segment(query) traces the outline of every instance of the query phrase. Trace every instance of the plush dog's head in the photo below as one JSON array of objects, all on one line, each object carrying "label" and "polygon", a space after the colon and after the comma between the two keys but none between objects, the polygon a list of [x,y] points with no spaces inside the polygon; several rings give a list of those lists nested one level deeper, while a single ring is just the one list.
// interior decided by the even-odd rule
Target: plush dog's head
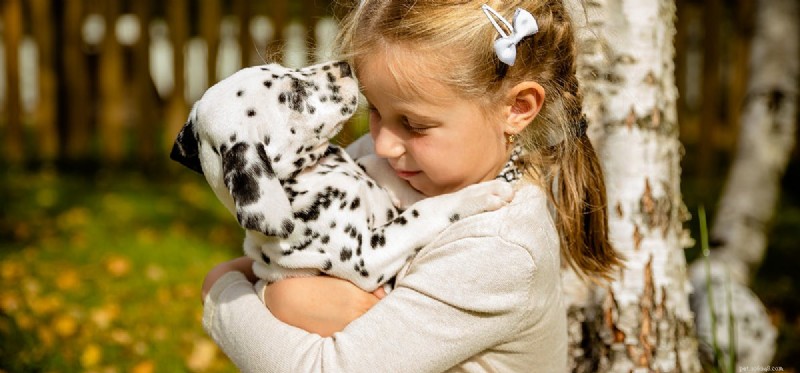
[{"label": "plush dog's head", "polygon": [[[279,228],[284,222],[277,222],[278,227],[242,223],[248,219],[247,207],[258,203],[264,194],[275,204],[276,193],[284,192],[278,182],[292,177],[317,161],[326,151],[330,140],[355,111],[358,98],[358,87],[349,65],[344,62],[331,62],[298,69],[293,69],[274,64],[245,68],[209,88],[193,108],[186,124],[178,135],[171,154],[171,158],[204,175],[220,199],[239,219],[243,226],[267,233],[285,234],[287,229]],[[288,207],[284,206],[271,205],[270,209]]]},{"label": "plush dog's head", "polygon": [[358,97],[357,86],[350,67],[346,62],[332,62],[299,69],[292,69],[276,64],[244,68],[210,88],[195,105],[186,124],[178,136],[171,154],[173,159],[198,172],[205,173],[206,161],[201,153],[203,145],[215,153],[221,153],[223,148],[230,151],[238,143],[246,143],[252,145],[262,144],[273,169],[281,179],[312,163],[325,151],[329,140],[338,133],[342,125],[355,111]]}]

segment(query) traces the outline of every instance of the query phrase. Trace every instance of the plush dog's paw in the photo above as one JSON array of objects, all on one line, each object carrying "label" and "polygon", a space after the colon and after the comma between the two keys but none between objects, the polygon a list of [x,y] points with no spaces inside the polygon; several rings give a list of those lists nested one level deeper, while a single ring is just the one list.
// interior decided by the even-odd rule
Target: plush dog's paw
[{"label": "plush dog's paw", "polygon": [[515,191],[511,183],[500,180],[493,180],[472,185],[467,187],[455,194],[461,195],[467,200],[461,207],[466,210],[461,212],[468,215],[477,213],[496,210],[505,206],[512,201]]}]

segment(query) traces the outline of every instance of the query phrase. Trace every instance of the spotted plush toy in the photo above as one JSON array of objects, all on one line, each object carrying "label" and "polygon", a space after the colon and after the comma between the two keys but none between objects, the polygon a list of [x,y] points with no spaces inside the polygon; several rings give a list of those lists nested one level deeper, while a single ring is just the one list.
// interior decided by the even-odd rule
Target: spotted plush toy
[{"label": "spotted plush toy", "polygon": [[402,211],[395,207],[389,192],[379,185],[340,148],[329,143],[357,109],[358,87],[349,65],[344,62],[332,62],[299,69],[293,69],[274,64],[245,68],[211,87],[194,106],[185,125],[178,135],[171,158],[204,175],[218,198],[246,230],[244,248],[246,255],[255,260],[254,273],[261,278],[273,282],[287,277],[326,274],[349,280],[366,291],[375,290],[393,278],[407,260],[455,220],[485,211],[496,210],[510,201],[514,192],[508,182],[497,180],[473,185],[455,193],[421,200]]}]

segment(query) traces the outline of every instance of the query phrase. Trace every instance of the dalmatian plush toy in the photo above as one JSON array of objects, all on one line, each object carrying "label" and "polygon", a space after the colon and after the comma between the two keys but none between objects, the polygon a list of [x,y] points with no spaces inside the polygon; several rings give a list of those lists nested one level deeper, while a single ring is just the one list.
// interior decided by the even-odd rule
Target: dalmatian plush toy
[{"label": "dalmatian plush toy", "polygon": [[244,246],[246,255],[254,260],[254,274],[270,283],[288,277],[326,274],[348,280],[367,291],[373,291],[391,279],[410,257],[454,221],[481,212],[495,210],[510,202],[514,192],[508,182],[497,180],[473,185],[455,193],[424,199],[401,211],[394,206],[391,193],[381,187],[353,160],[341,148],[328,143],[357,109],[358,86],[349,66],[346,62],[332,62],[299,69],[293,69],[274,64],[245,68],[211,87],[194,106],[173,147],[171,158],[204,175],[216,195],[246,230]]}]

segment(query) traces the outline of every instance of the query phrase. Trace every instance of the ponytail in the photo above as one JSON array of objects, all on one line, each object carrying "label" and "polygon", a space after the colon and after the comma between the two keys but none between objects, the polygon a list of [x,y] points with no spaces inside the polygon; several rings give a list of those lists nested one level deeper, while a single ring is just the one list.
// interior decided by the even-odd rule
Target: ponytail
[{"label": "ponytail", "polygon": [[584,129],[578,131],[577,141],[565,141],[560,144],[572,148],[564,150],[554,188],[557,188],[553,196],[556,213],[556,224],[560,233],[563,253],[568,264],[580,274],[609,279],[613,270],[622,264],[622,258],[611,245],[608,238],[608,208],[604,178],[598,157]]},{"label": "ponytail", "polygon": [[586,133],[586,119],[581,119],[575,131],[570,131],[574,137],[565,139],[556,144],[531,153],[526,161],[527,171],[541,181],[554,208],[555,223],[559,234],[563,257],[568,265],[574,269],[577,274],[583,277],[594,277],[609,280],[614,269],[622,265],[623,257],[613,249],[608,238],[608,219],[606,191],[603,173],[596,153]]}]

